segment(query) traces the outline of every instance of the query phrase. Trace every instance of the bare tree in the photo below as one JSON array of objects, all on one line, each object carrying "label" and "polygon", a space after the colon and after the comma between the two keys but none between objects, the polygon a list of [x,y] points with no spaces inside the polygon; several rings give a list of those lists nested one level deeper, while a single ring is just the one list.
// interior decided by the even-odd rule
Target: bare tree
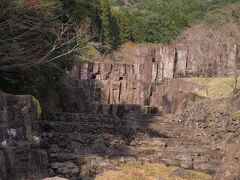
[{"label": "bare tree", "polygon": [[89,34],[89,22],[82,23],[81,25],[77,24],[72,20],[65,22],[58,21],[56,16],[55,18],[50,18],[43,14],[41,7],[38,9],[27,6],[17,6],[10,1],[3,0],[0,4],[0,71],[15,71],[20,69],[22,70],[48,63],[53,63],[64,56],[74,53],[78,53],[85,48],[94,45],[89,43],[92,37]]},{"label": "bare tree", "polygon": [[236,56],[238,50],[237,49],[240,43],[240,24],[239,20],[233,16],[234,12],[239,13],[240,11],[240,3],[228,6],[223,9],[215,11],[211,14],[208,15],[204,22],[201,23],[190,28],[183,34],[183,38],[185,39],[187,44],[191,44],[189,50],[194,56],[188,59],[188,64],[193,67],[197,71],[200,76],[225,76],[234,75],[233,71],[237,71],[237,69],[229,69],[229,67],[233,68],[235,66],[232,64],[228,64],[233,62],[233,56]]}]

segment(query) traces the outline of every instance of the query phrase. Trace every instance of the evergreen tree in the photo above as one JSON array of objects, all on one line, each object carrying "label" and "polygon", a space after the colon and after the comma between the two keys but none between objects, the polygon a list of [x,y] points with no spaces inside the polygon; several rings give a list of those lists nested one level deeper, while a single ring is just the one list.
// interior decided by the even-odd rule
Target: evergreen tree
[{"label": "evergreen tree", "polygon": [[112,43],[113,38],[113,34],[112,29],[113,29],[112,24],[112,17],[110,4],[108,0],[100,0],[99,3],[100,14],[101,24],[101,31],[103,36],[104,44],[109,45],[113,44]]}]

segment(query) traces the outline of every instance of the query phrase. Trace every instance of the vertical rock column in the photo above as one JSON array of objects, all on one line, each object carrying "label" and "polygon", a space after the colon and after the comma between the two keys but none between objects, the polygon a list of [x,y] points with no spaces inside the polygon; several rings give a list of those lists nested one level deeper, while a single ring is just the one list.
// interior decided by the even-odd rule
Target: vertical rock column
[{"label": "vertical rock column", "polygon": [[41,179],[48,176],[48,166],[47,155],[46,151],[38,148],[40,140],[38,136],[38,121],[35,107],[31,96],[17,96],[5,94],[0,96],[0,179],[5,180],[20,180]]}]

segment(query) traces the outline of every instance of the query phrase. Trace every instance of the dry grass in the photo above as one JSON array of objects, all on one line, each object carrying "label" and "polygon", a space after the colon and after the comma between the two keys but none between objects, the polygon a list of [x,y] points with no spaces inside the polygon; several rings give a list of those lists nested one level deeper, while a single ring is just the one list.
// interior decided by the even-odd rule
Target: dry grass
[{"label": "dry grass", "polygon": [[[220,98],[223,97],[227,97],[231,95],[232,95],[233,90],[234,90],[232,86],[234,86],[235,80],[234,78],[181,78],[181,79],[199,84],[201,88],[198,89],[194,92],[201,96],[208,97],[212,99]],[[240,87],[240,77],[239,80],[238,87]]]},{"label": "dry grass", "polygon": [[231,114],[233,118],[237,119],[240,118],[240,111],[235,111],[237,112],[234,112]]},{"label": "dry grass", "polygon": [[151,163],[143,163],[145,164],[137,163],[129,163],[119,166],[119,170],[106,172],[96,177],[96,180],[154,180],[158,177],[160,177],[165,180],[209,180],[212,178],[208,175],[191,171],[187,171],[188,173],[186,178],[175,177],[171,177],[170,174],[176,169],[178,168],[174,167],[167,167],[163,165],[159,164]]},{"label": "dry grass", "polygon": [[97,50],[94,48],[90,47],[86,49],[85,48],[84,52],[81,53],[85,56],[83,57],[87,57],[85,58],[93,60],[97,60],[101,59],[101,55],[98,50]]},{"label": "dry grass", "polygon": [[122,44],[120,48],[123,49],[128,49],[137,47],[136,44],[135,44],[131,42],[126,42]]}]

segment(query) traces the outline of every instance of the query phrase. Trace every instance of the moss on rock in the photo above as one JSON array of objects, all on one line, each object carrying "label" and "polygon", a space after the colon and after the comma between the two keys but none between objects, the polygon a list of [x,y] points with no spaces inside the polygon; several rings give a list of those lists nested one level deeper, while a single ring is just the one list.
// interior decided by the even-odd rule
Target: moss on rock
[{"label": "moss on rock", "polygon": [[32,95],[32,100],[36,109],[37,113],[37,117],[40,118],[41,116],[42,110],[39,100],[37,99],[33,96]]}]

